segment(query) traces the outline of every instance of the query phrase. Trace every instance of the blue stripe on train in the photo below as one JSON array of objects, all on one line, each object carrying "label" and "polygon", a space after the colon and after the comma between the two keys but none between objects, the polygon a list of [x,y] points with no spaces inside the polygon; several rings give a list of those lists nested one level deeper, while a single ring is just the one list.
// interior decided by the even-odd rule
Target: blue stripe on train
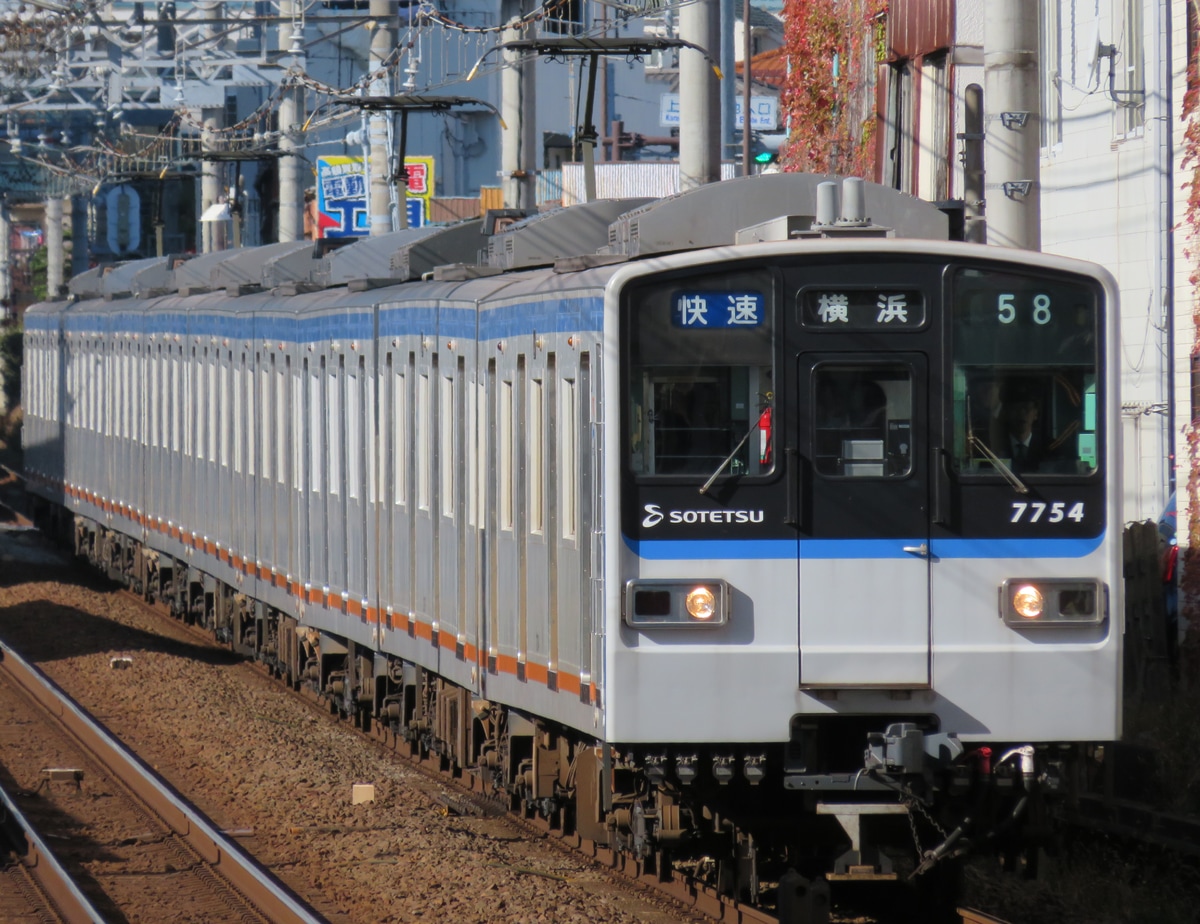
[{"label": "blue stripe on train", "polygon": [[[794,540],[649,540],[640,542],[623,537],[628,548],[641,558],[651,560],[736,560],[781,559],[832,560],[903,558],[915,557],[902,549],[906,546],[920,546],[922,539],[811,539],[798,543]],[[1101,536],[1085,539],[943,539],[929,543],[933,559],[985,559],[1047,558],[1056,559],[1082,558],[1097,550],[1105,538]]]}]

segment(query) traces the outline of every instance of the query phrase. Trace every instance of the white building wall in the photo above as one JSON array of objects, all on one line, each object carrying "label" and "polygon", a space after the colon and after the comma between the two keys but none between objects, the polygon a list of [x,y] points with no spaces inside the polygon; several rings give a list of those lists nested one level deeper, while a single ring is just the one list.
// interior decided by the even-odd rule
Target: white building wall
[{"label": "white building wall", "polygon": [[[1117,438],[1123,447],[1126,511],[1131,521],[1158,517],[1168,494],[1174,457],[1185,458],[1181,429],[1189,414],[1192,292],[1187,282],[1189,270],[1182,252],[1185,242],[1163,232],[1178,225],[1180,218],[1170,199],[1179,187],[1179,106],[1186,84],[1185,2],[1169,0],[1170,17],[1157,15],[1159,4],[1144,5],[1142,37],[1147,101],[1142,127],[1127,133],[1123,109],[1108,96],[1108,58],[1089,69],[1095,42],[1117,45],[1117,68],[1129,57],[1129,48],[1122,49],[1125,0],[1059,0],[1060,61],[1040,64],[1057,85],[1062,119],[1062,142],[1041,149],[1042,250],[1101,263],[1116,275],[1122,296],[1121,392],[1125,424]],[[953,133],[963,132],[965,89],[972,83],[983,86],[984,0],[961,0],[956,5],[955,46],[952,53]],[[952,197],[964,196],[962,164],[955,159],[952,181]],[[1171,394],[1180,410],[1173,435],[1166,411]],[[1169,93],[1160,92],[1158,74],[1171,74]],[[987,198],[1004,195],[985,175]],[[1160,59],[1169,28],[1170,66]],[[1174,351],[1174,381],[1170,380],[1168,356]],[[1187,482],[1183,469],[1173,472],[1180,483]],[[962,141],[956,137],[955,152],[962,151]]]},{"label": "white building wall", "polygon": [[[1062,142],[1043,149],[1041,163],[1042,250],[1099,262],[1115,274],[1121,288],[1121,396],[1126,424],[1120,438],[1125,450],[1125,497],[1129,519],[1156,518],[1169,491],[1171,440],[1167,415],[1168,396],[1167,359],[1171,349],[1168,319],[1172,300],[1168,274],[1170,242],[1165,232],[1174,222],[1165,193],[1173,182],[1171,168],[1174,119],[1167,109],[1169,96],[1157,90],[1161,23],[1155,5],[1145,6],[1141,36],[1147,92],[1143,124],[1127,131],[1125,108],[1109,96],[1108,69],[1114,62],[1119,69],[1137,53],[1124,31],[1124,0],[1060,3],[1062,46],[1060,62],[1041,61],[1042,69],[1058,88],[1062,122]],[[1093,42],[1116,45],[1116,59],[1102,57],[1091,68]]]}]

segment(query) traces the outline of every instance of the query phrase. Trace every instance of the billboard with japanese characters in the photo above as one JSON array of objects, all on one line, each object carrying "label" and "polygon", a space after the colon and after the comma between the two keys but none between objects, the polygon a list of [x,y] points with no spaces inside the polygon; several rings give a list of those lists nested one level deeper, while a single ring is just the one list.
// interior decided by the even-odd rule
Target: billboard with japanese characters
[{"label": "billboard with japanese characters", "polygon": [[[366,171],[363,158],[343,155],[325,155],[317,158],[316,208],[314,236],[321,238],[339,238],[368,235],[370,231],[369,201]],[[434,158],[422,156],[405,157],[408,186],[407,216],[409,227],[418,227],[427,223],[429,211],[428,205],[434,189]]]}]

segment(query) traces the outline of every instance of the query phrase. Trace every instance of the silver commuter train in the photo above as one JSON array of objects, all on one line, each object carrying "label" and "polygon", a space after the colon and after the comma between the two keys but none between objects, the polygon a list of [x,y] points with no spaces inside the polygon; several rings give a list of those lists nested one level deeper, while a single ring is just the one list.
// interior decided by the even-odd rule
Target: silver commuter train
[{"label": "silver commuter train", "polygon": [[604,201],[538,216],[487,236],[485,223],[406,231],[324,253],[309,242],[98,269],[72,281],[73,298],[27,311],[23,399],[26,471],[51,524],[108,573],[330,700],[331,707],[486,777],[526,807],[660,871],[685,862],[723,893],[780,907],[783,919],[805,920],[816,883],[901,878],[976,845],[1020,854],[1054,803],[1086,771],[1092,745],[1120,737],[1122,629],[1115,284],[1103,268],[1046,255],[946,242],[948,217],[931,206],[876,185],[847,181],[848,219],[837,219],[837,184],[798,174],[727,181],[662,201]]}]

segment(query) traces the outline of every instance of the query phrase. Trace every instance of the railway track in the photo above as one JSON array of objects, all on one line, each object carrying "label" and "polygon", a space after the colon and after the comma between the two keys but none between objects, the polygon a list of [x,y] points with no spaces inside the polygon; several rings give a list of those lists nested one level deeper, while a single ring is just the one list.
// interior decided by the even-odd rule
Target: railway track
[{"label": "railway track", "polygon": [[[118,914],[147,920],[258,921],[268,924],[319,924],[324,921],[118,742],[43,675],[9,647],[0,642],[0,735],[6,746],[6,772],[24,775],[25,813],[42,833],[37,858],[45,856],[44,842],[53,839],[72,878],[83,884],[74,890],[87,896],[105,920]],[[50,757],[31,786],[30,757],[39,754]],[[74,891],[61,883],[51,893],[56,901]],[[74,913],[65,921],[89,920]]]},{"label": "railway track", "polygon": [[[381,724],[373,722],[366,728],[357,729],[367,739],[375,742],[430,780],[454,789],[456,796],[433,796],[447,814],[499,817],[528,835],[556,843],[562,849],[582,856],[635,889],[653,893],[696,921],[718,921],[724,924],[779,924],[779,918],[761,909],[720,896],[713,889],[691,877],[675,872],[664,878],[624,854],[574,834],[568,834],[539,816],[526,816],[513,811],[505,794],[494,789],[474,773],[453,773],[446,769],[440,757],[391,732]],[[174,625],[180,625],[198,642],[223,648],[207,630],[174,620],[162,606],[147,603],[139,596],[128,591],[120,591],[126,599]],[[323,713],[328,713],[327,700],[308,690],[287,688],[290,695]],[[270,673],[263,665],[255,664],[255,669],[266,676]]]},{"label": "railway track", "polygon": [[[734,904],[721,899],[703,884],[682,876],[676,876],[664,884],[637,863],[576,837],[563,835],[544,820],[536,817],[514,820],[526,831],[543,839],[552,839],[564,848],[582,852],[625,882],[651,890],[681,911],[671,920],[696,919],[703,914],[708,920],[770,922],[777,919],[759,909]],[[423,754],[406,739],[390,736],[386,729],[371,726],[369,736],[390,753],[403,757],[407,765],[418,769],[441,786],[455,786],[454,795],[436,795],[436,786],[430,786],[430,801],[439,802],[445,815],[484,817],[496,812],[504,801],[499,794],[492,792],[473,774],[451,779],[441,772],[441,759],[435,754]],[[189,638],[221,651],[228,649],[213,639],[211,633],[172,619],[160,608],[146,607],[139,597],[128,595],[129,599],[167,625],[186,631]],[[328,704],[313,693],[292,691],[292,695],[328,716]],[[1002,919],[963,910],[963,920],[996,922]],[[835,914],[833,921],[845,920]],[[257,672],[265,675],[266,671],[259,667]],[[299,889],[296,880],[288,879]],[[873,920],[861,917],[854,920]],[[349,722],[342,725],[349,730]]]},{"label": "railway track", "polygon": [[64,924],[103,924],[104,919],[50,850],[9,793],[0,786],[0,920],[60,922]]}]

